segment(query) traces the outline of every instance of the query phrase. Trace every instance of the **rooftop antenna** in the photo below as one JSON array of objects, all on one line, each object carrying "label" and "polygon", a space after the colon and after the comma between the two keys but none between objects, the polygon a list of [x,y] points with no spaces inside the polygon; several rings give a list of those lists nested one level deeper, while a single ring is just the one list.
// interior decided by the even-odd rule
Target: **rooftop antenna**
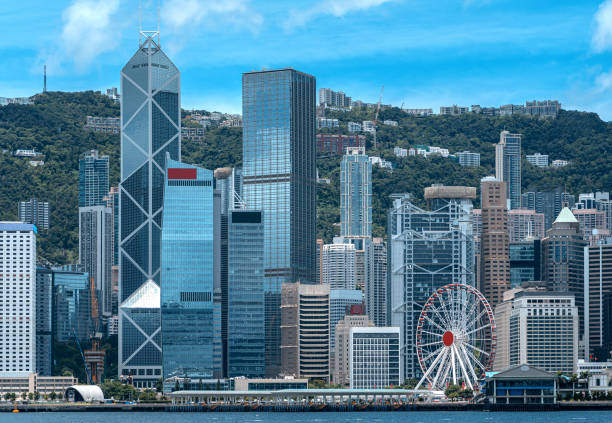
[{"label": "rooftop antenna", "polygon": [[158,0],[157,15],[157,25],[158,43],[158,47],[162,48],[161,47],[160,42],[160,0]]},{"label": "rooftop antenna", "polygon": [[47,84],[46,67],[46,63],[44,66],[44,80],[43,93],[46,93],[47,91]]},{"label": "rooftop antenna", "polygon": [[141,1],[139,0],[138,13],[139,34],[139,46],[142,46],[142,12]]}]

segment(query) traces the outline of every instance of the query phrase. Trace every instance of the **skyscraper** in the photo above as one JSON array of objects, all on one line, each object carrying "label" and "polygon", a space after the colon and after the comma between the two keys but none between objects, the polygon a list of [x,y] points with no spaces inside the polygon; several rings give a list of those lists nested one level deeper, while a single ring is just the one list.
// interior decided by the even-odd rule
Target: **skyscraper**
[{"label": "skyscraper", "polygon": [[288,283],[282,285],[281,319],[282,323],[281,329],[282,335],[281,353],[282,359],[282,374],[329,381],[330,339],[329,335],[330,319],[330,290],[327,284],[314,284]]},{"label": "skyscraper", "polygon": [[79,207],[96,206],[105,205],[104,198],[109,192],[109,156],[99,156],[98,150],[92,150],[81,155],[79,162]]},{"label": "skyscraper", "polygon": [[510,288],[510,270],[508,225],[506,191],[506,183],[491,177],[486,177],[481,180],[481,209],[482,221],[480,267],[480,289],[492,307],[501,302],[503,297],[503,293]]},{"label": "skyscraper", "polygon": [[112,252],[112,237],[113,223],[112,210],[104,206],[98,205],[96,206],[79,207],[79,261],[83,268],[94,280],[95,292],[98,304],[99,316],[110,316],[112,312],[112,289],[111,284]]},{"label": "skyscraper", "polygon": [[227,376],[228,372],[227,364],[228,352],[228,301],[229,296],[228,281],[229,261],[228,257],[229,231],[229,215],[234,208],[242,207],[241,193],[242,189],[242,169],[226,167],[215,169],[214,174],[215,181],[214,206],[215,210],[214,215],[215,222],[214,227],[214,250],[215,254],[214,267],[214,300],[220,312],[220,320],[221,336],[220,343],[221,351],[220,355],[222,376]]},{"label": "skyscraper", "polygon": [[553,224],[552,228],[547,231],[546,236],[542,241],[543,271],[543,280],[546,281],[548,290],[558,292],[568,292],[575,295],[575,304],[578,308],[580,341],[583,342],[584,326],[584,301],[585,297],[584,290],[585,283],[584,268],[584,248],[587,244],[583,239],[579,223],[568,207],[564,207]]},{"label": "skyscraper", "polygon": [[612,330],[612,326],[605,328],[605,315],[612,313],[612,310],[607,310],[606,297],[612,296],[612,239],[608,239],[606,243],[594,246],[585,247],[584,254],[585,306],[584,332],[585,336],[585,359],[589,360],[590,355],[604,362],[608,358],[612,344],[605,343],[604,332]]},{"label": "skyscraper", "polygon": [[509,242],[510,288],[519,288],[524,282],[537,281],[541,281],[541,241],[538,239],[530,239],[520,242]]},{"label": "skyscraper", "polygon": [[263,334],[265,329],[264,314],[264,231],[262,215],[260,211],[242,209],[230,211],[229,220],[228,264],[228,308],[227,359],[228,377],[263,377],[265,373],[265,340]]},{"label": "skyscraper", "polygon": [[[119,375],[133,375],[136,385],[153,387],[161,375],[161,345],[159,340],[160,322],[159,296],[160,270],[160,251],[163,199],[163,190],[166,153],[174,160],[180,160],[180,72],[159,47],[159,32],[142,32],[139,48],[121,72],[121,173],[120,196],[120,261],[119,300],[120,304],[119,327]],[[134,311],[135,307],[149,315],[144,328],[126,314]],[[154,306],[151,310],[142,309],[145,306]],[[125,303],[132,296],[129,306]]]},{"label": "skyscraper", "polygon": [[564,205],[570,205],[574,204],[574,196],[565,192],[564,193],[559,187],[557,190],[548,192],[529,191],[521,195],[521,207],[530,210],[534,210],[538,213],[544,214],[545,222],[545,231],[551,228],[553,222],[559,214]]},{"label": "skyscraper", "polygon": [[276,376],[280,369],[280,298],[281,284],[289,282],[315,283],[316,197],[316,156],[315,139],[316,101],[314,77],[291,69],[256,71],[243,74],[243,197],[248,207],[262,211],[264,220],[265,312],[266,374]]},{"label": "skyscraper", "polygon": [[342,159],[340,173],[340,203],[341,225],[341,236],[363,236],[367,237],[371,236],[372,220],[372,184],[371,180],[372,168],[364,147],[349,147]]},{"label": "skyscraper", "polygon": [[381,238],[373,238],[372,242],[367,244],[366,257],[366,271],[365,294],[366,309],[370,320],[374,322],[375,326],[382,327],[387,325],[387,247],[385,241]]},{"label": "skyscraper", "polygon": [[40,201],[34,198],[29,201],[23,201],[18,203],[18,217],[21,222],[34,225],[38,228],[44,229],[48,229],[50,225],[50,218],[49,203]]},{"label": "skyscraper", "polygon": [[403,379],[420,377],[421,371],[416,352],[416,329],[420,313],[425,303],[435,290],[447,284],[456,283],[474,285],[474,244],[471,219],[472,203],[477,194],[474,187],[433,186],[425,189],[425,197],[429,205],[429,210],[424,210],[411,203],[408,194],[394,196],[393,208],[389,212],[389,257],[391,261],[389,267],[389,287],[387,309],[391,325],[400,327],[401,333],[402,368],[404,372]]},{"label": "skyscraper", "polygon": [[63,342],[72,341],[74,338],[73,331],[75,331],[80,339],[86,340],[90,327],[90,307],[89,276],[87,272],[81,272],[82,266],[66,266],[61,268],[53,268],[54,301],[53,308],[53,336],[56,341]]},{"label": "skyscraper", "polygon": [[2,336],[0,342],[0,372],[33,373],[36,369],[36,286],[36,236],[37,230],[34,225],[20,222],[0,222],[0,296],[2,315],[0,322],[0,332]]},{"label": "skyscraper", "polygon": [[500,141],[496,146],[496,154],[495,158],[496,172],[496,178],[500,181],[505,182],[506,188],[506,195],[509,210],[521,208],[521,134],[512,134],[508,131],[503,130],[500,134]]},{"label": "skyscraper", "polygon": [[329,285],[331,289],[355,289],[355,248],[353,244],[336,243],[324,245],[322,249],[323,283]]},{"label": "skyscraper", "polygon": [[54,289],[53,282],[53,272],[51,269],[38,267],[36,271],[36,372],[41,376],[51,376],[52,372],[53,354],[52,356],[53,344],[53,324],[54,320],[53,311],[53,293]]},{"label": "skyscraper", "polygon": [[212,378],[214,369],[213,356],[214,329],[213,320],[213,171],[181,163],[168,157],[164,190],[163,219],[161,242],[161,309],[163,365],[163,380],[171,377]]},{"label": "skyscraper", "polygon": [[495,358],[494,371],[500,371],[512,365],[528,364],[547,371],[556,372],[575,372],[578,355],[578,310],[574,303],[574,295],[567,293],[551,292],[544,290],[530,290],[516,289],[505,293],[503,301],[496,306],[495,313],[498,327],[497,338],[499,353]]}]

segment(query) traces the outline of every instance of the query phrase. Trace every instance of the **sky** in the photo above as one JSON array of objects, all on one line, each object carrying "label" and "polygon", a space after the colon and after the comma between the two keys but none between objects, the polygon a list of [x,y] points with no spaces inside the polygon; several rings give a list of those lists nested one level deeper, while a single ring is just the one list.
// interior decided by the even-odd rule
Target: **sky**
[{"label": "sky", "polygon": [[384,85],[383,103],[408,108],[432,108],[436,113],[441,105],[490,106],[544,99],[560,100],[564,109],[594,111],[607,121],[612,119],[612,0],[308,0],[71,0],[22,0],[15,2],[2,1],[0,20],[0,97],[24,97],[42,91],[42,68],[46,63],[49,91],[103,90],[118,85],[120,70],[138,48],[139,14],[143,30],[156,30],[158,3],[162,47],[181,71],[182,107],[241,113],[241,74],[255,69],[292,67],[317,77],[317,86],[335,89],[366,102],[376,102]]}]

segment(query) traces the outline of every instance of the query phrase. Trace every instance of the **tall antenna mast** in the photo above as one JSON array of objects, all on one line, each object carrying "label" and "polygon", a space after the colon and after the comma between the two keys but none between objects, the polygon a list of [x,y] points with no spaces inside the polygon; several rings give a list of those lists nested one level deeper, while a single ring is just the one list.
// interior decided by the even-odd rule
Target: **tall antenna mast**
[{"label": "tall antenna mast", "polygon": [[142,46],[142,12],[141,1],[139,0],[138,14],[139,32],[139,46]]},{"label": "tall antenna mast", "polygon": [[46,93],[47,91],[47,84],[46,67],[46,63],[44,66],[44,80],[43,93]]},{"label": "tall antenna mast", "polygon": [[158,47],[162,48],[161,47],[160,38],[160,0],[158,0],[157,15],[157,23],[158,41]]}]

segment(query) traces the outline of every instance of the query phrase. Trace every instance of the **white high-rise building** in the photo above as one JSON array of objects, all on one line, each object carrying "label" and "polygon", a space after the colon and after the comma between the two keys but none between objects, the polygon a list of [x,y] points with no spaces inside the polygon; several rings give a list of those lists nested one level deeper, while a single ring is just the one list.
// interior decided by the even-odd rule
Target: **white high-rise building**
[{"label": "white high-rise building", "polygon": [[503,302],[497,305],[495,312],[497,327],[497,352],[493,368],[497,372],[510,366],[522,364],[527,364],[549,372],[575,372],[578,355],[578,312],[573,293],[545,291],[543,288],[519,289],[504,292]]},{"label": "white high-rise building", "polygon": [[327,244],[323,246],[322,255],[322,263],[323,283],[329,285],[331,289],[355,289],[355,257],[356,251],[354,245],[349,243],[335,243],[333,244]]},{"label": "white high-rise building", "polygon": [[350,385],[351,389],[380,389],[399,385],[401,381],[400,336],[400,327],[351,327],[349,334],[349,363]]},{"label": "white high-rise building", "polygon": [[0,222],[0,309],[2,314],[0,322],[0,373],[7,372],[23,374],[31,373],[36,371],[36,306],[35,302],[36,294],[36,226],[19,222]]}]

